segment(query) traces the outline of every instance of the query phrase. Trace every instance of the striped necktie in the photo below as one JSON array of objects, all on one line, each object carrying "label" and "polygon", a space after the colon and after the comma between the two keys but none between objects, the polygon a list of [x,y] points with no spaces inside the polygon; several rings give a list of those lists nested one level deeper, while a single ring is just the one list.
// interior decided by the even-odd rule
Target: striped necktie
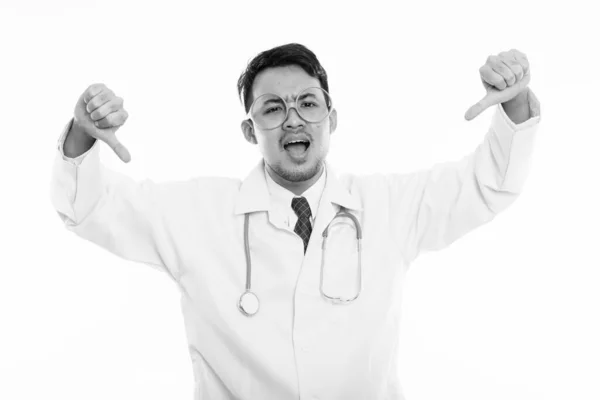
[{"label": "striped necktie", "polygon": [[298,220],[293,231],[301,237],[304,243],[304,253],[306,253],[307,247],[312,230],[310,218],[311,218],[311,213],[310,206],[306,198],[302,197],[293,198],[291,206],[295,213],[298,217]]}]

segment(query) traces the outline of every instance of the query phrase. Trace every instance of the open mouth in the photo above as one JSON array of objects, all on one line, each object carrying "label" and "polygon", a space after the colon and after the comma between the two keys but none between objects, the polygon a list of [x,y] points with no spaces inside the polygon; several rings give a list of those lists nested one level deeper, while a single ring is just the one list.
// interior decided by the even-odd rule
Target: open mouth
[{"label": "open mouth", "polygon": [[293,140],[283,145],[284,149],[292,155],[298,156],[302,155],[307,151],[310,146],[310,142],[306,140],[298,139],[300,140]]}]

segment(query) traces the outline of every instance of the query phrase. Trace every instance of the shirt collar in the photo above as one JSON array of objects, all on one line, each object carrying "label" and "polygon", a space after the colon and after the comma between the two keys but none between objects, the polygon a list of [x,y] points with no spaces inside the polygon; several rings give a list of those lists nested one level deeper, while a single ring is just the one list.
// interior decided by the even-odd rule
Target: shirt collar
[{"label": "shirt collar", "polygon": [[[269,211],[272,209],[269,188],[265,174],[265,170],[264,159],[260,161],[243,181],[240,188],[236,199],[234,213],[238,215],[252,212],[265,211]],[[320,177],[318,182],[309,189],[304,194],[313,209],[313,204],[308,196],[312,196],[311,189],[314,188],[314,196],[318,202],[321,192],[317,185],[321,182],[324,186],[322,190],[324,194],[330,202],[351,210],[361,210],[362,208],[360,199],[356,193],[350,193],[343,183],[337,176],[331,165],[326,162],[324,174],[326,178]],[[289,192],[291,196],[289,199],[290,204],[293,197],[293,193]]]},{"label": "shirt collar", "polygon": [[[268,173],[265,165],[264,170],[264,174],[266,178],[267,185],[271,198],[271,205],[283,210],[291,208],[292,199],[297,196],[291,191],[276,183]],[[322,174],[314,184],[299,196],[305,197],[309,204],[313,218],[316,216],[320,199],[324,189],[326,180],[326,167],[325,167]]]}]

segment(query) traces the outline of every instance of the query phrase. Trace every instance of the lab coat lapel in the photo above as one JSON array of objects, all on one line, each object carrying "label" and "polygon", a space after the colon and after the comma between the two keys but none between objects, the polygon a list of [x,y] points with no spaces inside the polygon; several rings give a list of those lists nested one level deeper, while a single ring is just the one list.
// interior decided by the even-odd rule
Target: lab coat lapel
[{"label": "lab coat lapel", "polygon": [[[326,163],[326,184],[320,200],[317,215],[311,236],[311,243],[315,236],[322,236],[323,231],[333,218],[341,206],[352,211],[362,211],[362,204],[358,195],[349,190],[350,185],[343,179],[339,178],[332,166]],[[245,179],[242,183],[236,200],[234,214],[239,215],[254,212],[267,211],[270,223],[280,229],[290,230],[276,213],[272,211],[270,197],[264,173],[264,163],[262,159]],[[321,241],[318,237],[317,242],[320,247]]]},{"label": "lab coat lapel", "polygon": [[288,229],[283,218],[272,210],[269,190],[268,189],[264,169],[264,160],[262,159],[243,181],[236,200],[234,214],[239,215],[255,212],[267,211],[269,222],[274,226],[280,229]]}]

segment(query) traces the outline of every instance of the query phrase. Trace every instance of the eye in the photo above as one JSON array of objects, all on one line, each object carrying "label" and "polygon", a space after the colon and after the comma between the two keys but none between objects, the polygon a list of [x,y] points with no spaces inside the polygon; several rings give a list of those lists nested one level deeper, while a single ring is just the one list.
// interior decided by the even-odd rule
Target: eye
[{"label": "eye", "polygon": [[277,112],[282,110],[282,107],[280,106],[274,106],[276,107],[271,107],[264,110],[264,114],[269,114]]},{"label": "eye", "polygon": [[314,102],[308,101],[304,101],[301,106],[304,108],[309,108],[318,107],[318,104]]}]

